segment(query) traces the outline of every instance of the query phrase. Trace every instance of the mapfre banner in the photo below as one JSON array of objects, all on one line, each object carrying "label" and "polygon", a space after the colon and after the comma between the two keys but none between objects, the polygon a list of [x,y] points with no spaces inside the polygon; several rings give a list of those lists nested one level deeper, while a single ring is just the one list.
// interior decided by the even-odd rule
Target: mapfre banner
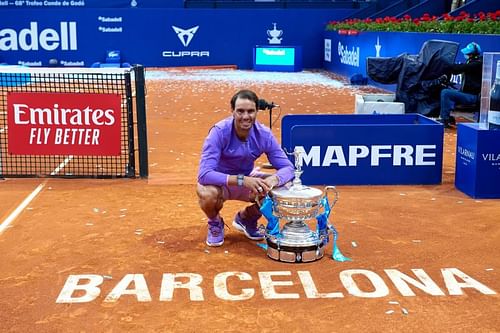
[{"label": "mapfre banner", "polygon": [[8,124],[8,150],[10,154],[19,155],[75,155],[98,156],[116,156],[121,154],[121,144],[120,128],[121,122],[121,98],[119,94],[44,93],[22,92],[9,92],[7,96]]}]

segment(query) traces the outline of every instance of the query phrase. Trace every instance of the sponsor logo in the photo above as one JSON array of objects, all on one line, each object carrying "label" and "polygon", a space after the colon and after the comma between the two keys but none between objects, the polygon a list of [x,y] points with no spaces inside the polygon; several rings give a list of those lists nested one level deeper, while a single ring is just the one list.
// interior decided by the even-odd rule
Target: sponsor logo
[{"label": "sponsor logo", "polygon": [[354,45],[350,51],[347,46],[342,45],[340,41],[339,40],[338,47],[338,54],[340,58],[340,62],[343,64],[356,67],[359,67],[360,49],[359,47],[354,48]]},{"label": "sponsor logo", "polygon": [[162,57],[209,57],[211,52],[207,51],[163,51],[162,55],[164,56]]},{"label": "sponsor logo", "polygon": [[267,49],[263,49],[262,51],[265,55],[272,56],[285,56],[286,53],[285,50],[279,50]]},{"label": "sponsor logo", "polygon": [[62,60],[60,63],[61,65],[69,67],[74,66],[85,66],[85,62],[83,61],[66,61]]},{"label": "sponsor logo", "polygon": [[116,58],[120,57],[120,52],[118,51],[108,51],[107,53],[107,57],[112,58]]},{"label": "sponsor logo", "polygon": [[475,158],[475,152],[469,150],[460,146],[458,146],[457,150],[460,155],[469,159],[474,160]]},{"label": "sponsor logo", "polygon": [[120,144],[121,98],[119,94],[86,94],[64,93],[38,93],[8,92],[7,99],[9,136],[8,141],[8,149],[10,154],[73,155],[120,155]]},{"label": "sponsor logo", "polygon": [[177,36],[183,45],[184,47],[188,47],[195,34],[199,28],[199,26],[196,26],[189,29],[182,29],[178,27],[174,26],[172,26],[173,29],[177,35]]},{"label": "sponsor logo", "polygon": [[325,39],[324,42],[324,60],[330,62],[331,62],[331,40],[329,39]]},{"label": "sponsor logo", "polygon": [[302,145],[294,147],[302,152],[301,156],[303,164],[313,167],[328,167],[332,166],[345,167],[356,167],[361,160],[369,160],[371,166],[380,166],[381,161],[387,161],[394,166],[434,166],[436,163],[435,159],[436,155],[436,145],[373,145],[369,146],[361,145],[350,145],[345,152],[343,146],[327,146],[323,158],[321,152],[322,147],[318,146],[312,146],[308,153]]},{"label": "sponsor logo", "polygon": [[[367,299],[393,297],[396,293],[404,297],[414,297],[418,295],[438,297],[467,295],[465,289],[472,293],[486,295],[498,295],[495,291],[457,268],[441,268],[439,280],[435,280],[422,268],[411,269],[410,274],[392,268],[383,270],[385,280],[380,273],[365,269],[350,269],[339,271],[336,279],[329,282],[327,287],[319,288],[315,281],[315,276],[306,270],[296,271],[275,271],[257,272],[255,276],[243,271],[221,272],[206,280],[201,274],[190,272],[164,273],[151,279],[160,282],[155,286],[148,285],[147,279],[151,278],[150,274],[126,274],[117,282],[106,275],[94,274],[76,274],[68,276],[55,302],[60,303],[88,303],[96,300],[101,294],[101,289],[111,290],[98,302],[113,303],[123,298],[127,304],[132,300],[139,302],[153,302],[152,294],[158,296],[158,302],[172,302],[179,289],[188,290],[189,300],[199,302],[214,298],[224,301],[248,301],[255,297],[261,297],[267,301],[282,301],[288,299],[313,299],[336,300],[350,298],[363,298]],[[287,286],[286,290],[280,286]]]},{"label": "sponsor logo", "polygon": [[98,16],[98,21],[105,23],[121,23],[123,21],[122,17],[108,17]]},{"label": "sponsor logo", "polygon": [[500,153],[485,153],[487,154],[482,154],[483,160],[488,161],[500,161]]},{"label": "sponsor logo", "polygon": [[500,153],[496,152],[498,153],[482,153],[481,156],[483,160],[484,161],[494,167],[496,167],[500,166]]},{"label": "sponsor logo", "polygon": [[99,32],[108,33],[119,33],[123,32],[123,28],[121,27],[105,27],[99,26],[98,29]]},{"label": "sponsor logo", "polygon": [[36,67],[40,67],[42,66],[42,62],[40,61],[18,61],[18,65],[23,66]]},{"label": "sponsor logo", "polygon": [[30,22],[30,27],[22,29],[18,32],[16,30],[9,28],[0,29],[0,51],[16,51],[20,50],[27,51],[37,51],[41,49],[48,51],[53,51],[59,48],[64,51],[69,50],[77,50],[77,37],[76,22],[60,22],[59,29],[47,28],[40,30],[39,27],[38,22]]},{"label": "sponsor logo", "polygon": [[[206,50],[185,50],[181,51],[177,50],[166,50],[161,52],[163,57],[172,58],[195,57],[210,57],[210,51]],[[184,47],[187,48],[191,42],[194,36],[198,30],[200,26],[196,26],[188,29],[183,29],[176,26],[171,26],[173,30],[177,35],[178,38]]]}]

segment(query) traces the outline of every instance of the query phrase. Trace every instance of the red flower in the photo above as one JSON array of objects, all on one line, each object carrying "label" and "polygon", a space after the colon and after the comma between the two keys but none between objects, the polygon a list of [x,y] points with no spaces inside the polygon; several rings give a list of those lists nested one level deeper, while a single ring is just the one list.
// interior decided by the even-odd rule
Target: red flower
[{"label": "red flower", "polygon": [[[401,18],[397,18],[393,16],[380,17],[375,19],[367,18],[363,20],[359,19],[353,19],[345,20],[340,22],[334,21],[329,22],[326,30],[339,30],[339,34],[347,34],[354,35],[361,31],[421,31],[453,33],[455,31],[460,31],[464,33],[500,34],[500,10],[493,12],[479,12],[476,14],[470,14],[464,11],[455,16],[445,13],[439,17],[431,16],[426,12],[419,18],[412,19],[411,15],[405,15]],[[454,22],[460,23],[457,26]]]}]

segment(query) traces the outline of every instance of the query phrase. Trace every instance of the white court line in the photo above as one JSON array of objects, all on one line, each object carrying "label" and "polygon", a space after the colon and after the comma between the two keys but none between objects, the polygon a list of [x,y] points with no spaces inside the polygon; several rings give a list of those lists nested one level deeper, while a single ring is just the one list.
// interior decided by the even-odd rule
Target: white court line
[{"label": "white court line", "polygon": [[43,182],[45,183],[40,184],[29,196],[25,198],[21,204],[0,224],[0,235],[9,225],[27,206],[39,193],[43,188],[47,182]]},{"label": "white court line", "polygon": [[[42,190],[46,183],[46,181],[41,184],[27,197],[23,201],[0,225],[0,234],[2,234],[5,229],[9,226],[11,222],[15,220],[16,218],[27,206],[39,193]],[[67,164],[74,156],[70,155],[57,167],[52,171],[50,175],[56,175],[60,170],[64,168]]]},{"label": "white court line", "polygon": [[59,171],[65,167],[73,157],[73,155],[69,155],[64,161],[60,163],[60,165],[53,170],[50,175],[53,176],[59,173]]}]

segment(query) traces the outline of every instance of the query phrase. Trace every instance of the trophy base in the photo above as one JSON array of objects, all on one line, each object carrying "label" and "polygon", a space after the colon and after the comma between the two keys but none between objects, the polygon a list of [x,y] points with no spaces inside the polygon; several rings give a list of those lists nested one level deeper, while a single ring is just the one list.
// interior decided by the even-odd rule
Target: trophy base
[{"label": "trophy base", "polygon": [[328,241],[324,236],[320,237],[310,230],[308,226],[302,221],[292,221],[285,224],[280,234],[280,237],[274,237],[266,234],[266,240],[268,245],[267,250],[267,255],[272,259],[279,261],[291,263],[311,262],[321,259],[324,254],[324,248]]},{"label": "trophy base", "polygon": [[268,257],[274,260],[290,263],[299,263],[312,262],[320,259],[324,256],[325,244],[324,242],[314,246],[280,246],[276,243],[267,238],[267,253]]}]

